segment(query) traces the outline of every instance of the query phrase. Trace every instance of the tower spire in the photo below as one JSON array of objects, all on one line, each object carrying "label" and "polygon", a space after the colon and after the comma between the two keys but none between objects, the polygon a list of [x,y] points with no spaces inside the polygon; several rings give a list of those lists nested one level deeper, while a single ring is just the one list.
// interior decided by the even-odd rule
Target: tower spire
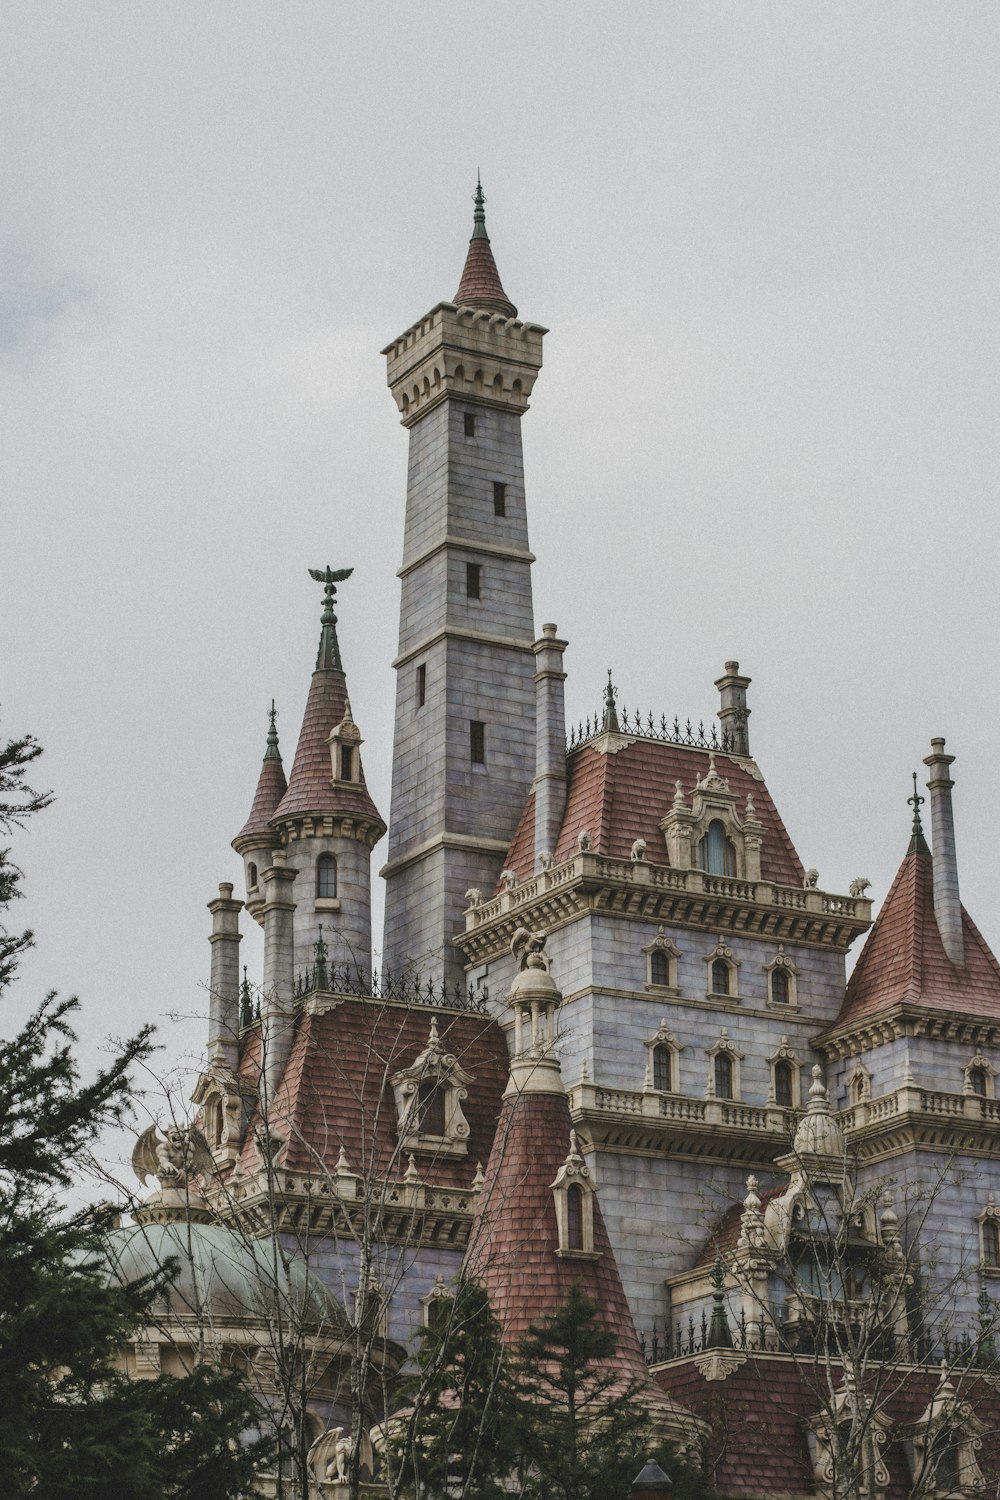
[{"label": "tower spire", "polygon": [[912,806],[914,810],[911,831],[911,837],[907,852],[909,854],[917,853],[929,856],[930,852],[924,837],[919,809],[925,800],[917,791],[917,774],[914,770],[912,774],[913,786],[913,795],[907,799],[907,804]]},{"label": "tower spire", "polygon": [[474,224],[468,252],[459,287],[454,299],[456,304],[501,314],[509,318],[517,317],[517,309],[507,296],[502,285],[493,255],[485,222],[485,198],[478,172],[474,198]]},{"label": "tower spire", "polygon": [[336,629],[336,616],[333,608],[336,595],[336,584],[349,578],[353,572],[353,568],[333,570],[328,566],[324,569],[309,569],[310,577],[325,585],[323,608],[321,619],[321,634],[315,670],[331,670],[343,672]]},{"label": "tower spire", "polygon": [[273,697],[269,713],[269,728],[266,741],[265,760],[277,761],[281,760],[276,724],[277,711]]}]

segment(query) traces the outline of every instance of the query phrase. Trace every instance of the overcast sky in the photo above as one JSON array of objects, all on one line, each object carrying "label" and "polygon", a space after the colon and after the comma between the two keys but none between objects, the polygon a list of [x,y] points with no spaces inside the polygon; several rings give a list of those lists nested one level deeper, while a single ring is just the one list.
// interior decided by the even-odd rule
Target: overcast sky
[{"label": "overcast sky", "polygon": [[[708,719],[723,661],[735,656],[751,677],[751,743],[803,859],[834,892],[864,874],[881,900],[908,842],[910,775],[939,733],[953,750],[962,897],[996,948],[1000,943],[996,866],[997,612],[998,6],[984,3],[450,4],[6,2],[0,6],[0,480],[2,487],[0,731],[37,734],[57,803],[16,843],[39,945],[2,1029],[49,985],[80,993],[88,1059],[110,1033],[205,1008],[210,900],[220,880],[242,878],[229,843],[250,809],[273,694],[288,767],[315,653],[321,597],[309,566],[355,566],[340,594],[341,639],[370,787],[386,816],[407,445],[378,350],[456,288],[470,231],[475,170],[482,169],[493,248],[506,289],[524,317],[551,328],[524,433],[536,614],[569,638],[567,699],[574,718],[595,711],[608,665],[628,706]],[[193,1056],[205,1033],[203,1022],[165,1025],[166,1059]]]}]

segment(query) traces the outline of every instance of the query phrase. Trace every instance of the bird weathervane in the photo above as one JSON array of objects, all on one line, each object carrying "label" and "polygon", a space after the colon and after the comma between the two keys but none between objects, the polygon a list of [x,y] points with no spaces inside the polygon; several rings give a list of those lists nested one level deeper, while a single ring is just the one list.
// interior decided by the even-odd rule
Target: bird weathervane
[{"label": "bird weathervane", "polygon": [[343,671],[336,632],[336,618],[334,610],[334,602],[336,595],[336,585],[350,577],[353,572],[351,567],[334,570],[328,566],[324,569],[309,569],[310,577],[324,585],[324,601],[321,619],[322,629],[319,651],[317,659],[317,670],[322,668]]}]

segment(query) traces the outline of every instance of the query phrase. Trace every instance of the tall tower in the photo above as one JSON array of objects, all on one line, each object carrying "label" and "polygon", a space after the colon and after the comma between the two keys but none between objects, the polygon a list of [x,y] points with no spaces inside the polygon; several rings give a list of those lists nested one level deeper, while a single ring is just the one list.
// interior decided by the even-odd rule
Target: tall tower
[{"label": "tall tower", "polygon": [[397,679],[391,812],[388,850],[384,958],[386,966],[461,979],[464,959],[450,941],[462,928],[468,888],[493,888],[535,772],[534,632],[520,422],[542,361],[543,327],[521,321],[503,289],[486,232],[483,190],[477,184],[473,233],[455,303],[442,302],[387,347],[388,382],[410,436]]}]

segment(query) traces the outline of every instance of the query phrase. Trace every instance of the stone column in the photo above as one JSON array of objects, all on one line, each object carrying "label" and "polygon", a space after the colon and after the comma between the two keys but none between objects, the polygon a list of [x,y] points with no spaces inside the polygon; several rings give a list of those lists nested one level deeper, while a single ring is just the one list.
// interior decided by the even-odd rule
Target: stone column
[{"label": "stone column", "polygon": [[235,1071],[239,1061],[239,946],[241,939],[239,928],[239,914],[244,902],[233,899],[233,883],[219,883],[219,897],[207,904],[214,920],[210,936],[211,952],[208,1052],[211,1059],[222,1061]]},{"label": "stone column", "polygon": [[297,871],[287,866],[285,851],[274,851],[272,865],[262,875],[265,897],[263,909],[264,935],[263,995],[261,1000],[264,1097],[268,1106],[274,1100],[291,1048],[294,1015],[294,922],[295,902],[290,898]]},{"label": "stone column", "polygon": [[534,850],[537,869],[540,855],[554,852],[564,817],[567,793],[566,774],[566,739],[564,697],[565,672],[562,668],[562,657],[568,643],[556,637],[556,625],[549,623],[542,626],[542,637],[533,644],[536,663],[534,678],[536,689],[536,766],[533,786],[535,797],[535,829]]},{"label": "stone column", "polygon": [[955,757],[944,753],[944,737],[931,739],[931,755],[925,758],[923,763],[930,768],[930,778],[927,784],[930,796],[933,862],[933,896],[935,915],[945,952],[956,968],[964,966],[964,947],[951,791],[954,784],[947,772]]},{"label": "stone column", "polygon": [[723,736],[728,736],[729,745],[733,753],[749,756],[748,718],[750,711],[747,707],[746,690],[752,680],[748,677],[739,675],[739,661],[725,662],[725,674],[714,683],[720,694],[720,706],[718,716]]}]

